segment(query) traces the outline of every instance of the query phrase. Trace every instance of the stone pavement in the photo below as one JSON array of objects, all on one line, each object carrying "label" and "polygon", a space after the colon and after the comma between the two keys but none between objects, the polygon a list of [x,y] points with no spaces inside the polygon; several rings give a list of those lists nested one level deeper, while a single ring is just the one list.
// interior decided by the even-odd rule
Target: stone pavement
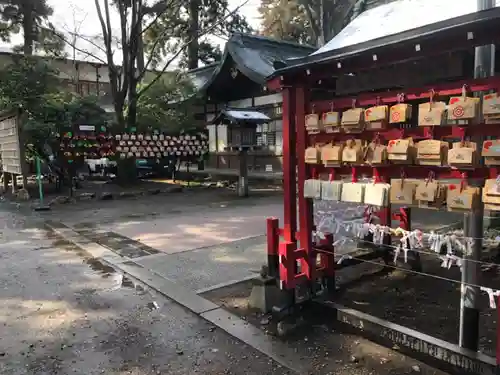
[{"label": "stone pavement", "polygon": [[[305,336],[291,337],[282,339],[269,335],[265,327],[255,326],[201,296],[194,289],[198,286],[188,285],[195,279],[179,280],[174,281],[155,271],[156,263],[153,258],[168,257],[197,252],[197,250],[168,254],[159,253],[137,258],[122,257],[109,247],[104,247],[66,226],[52,222],[53,230],[65,239],[69,245],[69,250],[78,255],[82,250],[89,254],[91,263],[96,269],[103,269],[106,274],[110,274],[109,268],[113,269],[116,276],[106,277],[120,280],[123,286],[134,285],[133,290],[140,293],[149,288],[176,302],[213,325],[208,329],[208,333],[224,331],[241,341],[235,341],[235,346],[246,344],[262,354],[254,354],[253,350],[241,354],[229,349],[219,362],[227,365],[233,360],[242,367],[231,367],[222,371],[218,369],[214,370],[201,364],[199,368],[188,369],[195,373],[208,374],[241,374],[250,373],[279,374],[288,372],[298,374],[339,375],[400,375],[418,372],[431,375],[447,375],[442,372],[432,369],[393,350],[381,347],[352,334],[344,334],[323,324],[313,326],[305,332]],[[141,372],[128,371],[142,358],[149,355],[150,345],[143,345],[143,355],[129,360],[125,371],[115,374],[150,374],[141,368]],[[269,364],[272,368],[243,367],[247,362],[238,362],[238,359],[251,360],[260,360]],[[186,374],[179,366],[172,369],[164,367],[155,374]],[[121,336],[122,344],[118,350],[127,352],[134,344]],[[202,260],[191,275],[195,275],[211,265]],[[184,344],[179,352],[179,345],[175,343],[175,352],[178,356],[184,354]],[[154,310],[158,299],[149,302],[147,307]],[[165,332],[164,327],[154,325],[152,329]],[[199,357],[190,350],[189,361]],[[135,335],[136,327],[133,331],[125,330],[124,335]],[[186,328],[189,334],[194,323],[188,322]],[[152,261],[148,266],[139,263],[147,259]],[[216,276],[224,275],[228,270],[222,269]],[[113,343],[120,340],[113,334]],[[105,333],[103,328],[95,337]],[[168,348],[172,349],[174,343],[169,342]],[[200,333],[203,339],[207,333],[203,331]],[[210,352],[220,350],[209,347]],[[174,338],[178,337],[174,326]],[[115,282],[110,288],[116,290]],[[174,315],[173,322],[177,319],[181,319]],[[330,323],[332,319],[324,316]],[[140,317],[138,321],[142,322],[144,318]],[[311,341],[309,335],[315,336]],[[170,360],[167,354],[165,361]],[[67,277],[65,285],[70,281]],[[205,345],[203,354],[207,351]],[[103,372],[113,374],[116,372]],[[160,322],[163,316],[158,318]]]},{"label": "stone pavement", "polygon": [[131,280],[108,265],[90,256],[80,249],[51,236],[47,231],[39,228],[35,220],[0,210],[0,221],[3,225],[0,240],[0,321],[2,328],[0,338],[0,374],[5,375],[43,374],[62,375],[94,375],[213,374],[287,374],[291,372],[254,349],[218,329],[212,324],[138,282]]},{"label": "stone pavement", "polygon": [[[282,219],[282,197],[276,195],[267,197],[251,197],[245,200],[230,198],[225,195],[225,200],[215,199],[213,193],[199,191],[178,194],[177,196],[115,202],[102,202],[102,206],[90,209],[82,206],[70,213],[66,211],[49,213],[46,217],[54,222],[61,221],[88,239],[110,249],[116,254],[151,269],[166,278],[196,291],[203,291],[237,281],[255,277],[266,260],[265,218],[272,216]],[[415,227],[427,230],[460,221],[460,215],[438,212],[414,210],[413,218]],[[343,220],[359,220],[359,214],[347,217],[345,203],[323,203],[317,206],[317,218],[320,229],[329,230],[335,218]],[[352,245],[337,249],[339,253],[351,251]]]}]

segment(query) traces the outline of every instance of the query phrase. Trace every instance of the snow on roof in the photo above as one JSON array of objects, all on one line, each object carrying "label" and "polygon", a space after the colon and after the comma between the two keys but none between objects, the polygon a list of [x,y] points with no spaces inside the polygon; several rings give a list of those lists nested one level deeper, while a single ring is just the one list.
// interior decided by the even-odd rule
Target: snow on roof
[{"label": "snow on roof", "polygon": [[[370,9],[362,13],[345,27],[345,28],[324,46],[312,54],[313,55],[322,53],[392,35],[438,22],[476,12],[478,9],[476,0],[399,0]],[[500,0],[496,0],[496,7],[500,7]]]},{"label": "snow on roof", "polygon": [[247,111],[237,110],[226,110],[225,112],[228,117],[231,117],[238,120],[248,120],[250,119],[255,120],[259,120],[270,121],[271,119],[266,115],[260,112],[256,111],[252,111],[246,110]]}]

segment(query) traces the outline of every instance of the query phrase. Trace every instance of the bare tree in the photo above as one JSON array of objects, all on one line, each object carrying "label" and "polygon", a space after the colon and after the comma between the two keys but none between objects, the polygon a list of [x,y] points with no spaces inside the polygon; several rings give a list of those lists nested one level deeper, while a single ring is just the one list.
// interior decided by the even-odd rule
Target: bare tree
[{"label": "bare tree", "polygon": [[72,4],[71,6],[72,16],[72,27],[71,32],[69,32],[71,43],[72,51],[73,69],[74,75],[72,80],[75,86],[76,90],[79,90],[79,80],[80,76],[78,66],[76,61],[77,51],[75,47],[78,41],[78,35],[80,35],[82,26],[89,14],[85,12],[80,8]]},{"label": "bare tree", "polygon": [[[122,127],[135,125],[137,110],[137,102],[140,96],[155,84],[192,41],[210,33],[229,17],[234,14],[249,1],[245,1],[231,12],[204,29],[199,29],[195,37],[185,43],[179,45],[176,51],[173,51],[163,64],[162,68],[154,72],[150,71],[153,59],[150,47],[150,57],[144,62],[144,67],[138,68],[137,64],[141,38],[167,10],[177,6],[183,0],[157,0],[152,4],[147,4],[147,0],[94,0],[99,23],[101,27],[103,45],[98,47],[105,57],[100,57],[80,48],[68,37],[64,41],[77,51],[93,57],[108,66],[110,86],[116,118],[118,125]],[[111,21],[113,6],[117,10],[119,19],[119,28],[114,29]],[[115,36],[119,39],[121,56],[117,57],[121,64],[115,63],[116,44],[114,40]],[[160,41],[165,41],[167,30],[158,37],[158,43],[153,43],[153,48],[159,48]],[[148,72],[152,75],[152,79],[145,81],[143,85],[139,87]]]},{"label": "bare tree", "polygon": [[[72,23],[73,27],[71,33],[71,40],[72,46],[76,45],[77,41],[78,41],[78,37],[81,33],[81,28],[88,16],[88,13],[83,11],[81,8],[76,6],[73,4],[71,5],[72,15]],[[76,55],[77,51],[73,46],[72,51],[72,58],[75,63],[76,60]]]}]

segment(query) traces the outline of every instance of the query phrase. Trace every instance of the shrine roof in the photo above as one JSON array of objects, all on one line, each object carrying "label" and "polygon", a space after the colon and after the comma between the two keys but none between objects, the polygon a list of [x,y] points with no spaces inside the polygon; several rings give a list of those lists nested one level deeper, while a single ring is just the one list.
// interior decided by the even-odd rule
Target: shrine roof
[{"label": "shrine roof", "polygon": [[214,63],[206,66],[194,69],[188,71],[187,74],[193,85],[195,90],[198,91],[211,79],[212,75],[217,67],[219,63]]},{"label": "shrine roof", "polygon": [[209,87],[215,80],[219,74],[228,65],[224,63],[230,59],[234,62],[234,67],[251,80],[259,84],[264,84],[267,77],[273,74],[275,70],[273,65],[275,61],[284,61],[288,59],[307,56],[316,49],[310,46],[302,45],[290,42],[277,40],[261,36],[238,33],[234,33],[226,44],[221,61],[211,65],[201,68],[191,70],[187,73],[193,80],[195,87],[200,91]]},{"label": "shrine roof", "polygon": [[234,123],[245,122],[245,123],[260,124],[268,122],[271,120],[268,116],[258,111],[249,109],[225,108],[212,120],[212,123],[220,123],[223,119],[227,119]]},{"label": "shrine roof", "polygon": [[309,65],[328,62],[338,59],[343,59],[388,46],[395,47],[411,42],[416,42],[431,37],[443,32],[457,30],[461,28],[487,21],[496,20],[500,21],[500,0],[496,0],[496,7],[492,9],[476,12],[477,6],[476,1],[438,0],[398,0],[367,10],[359,15],[323,47],[305,57],[285,60],[286,66],[278,66],[274,76],[299,67],[303,68]]}]

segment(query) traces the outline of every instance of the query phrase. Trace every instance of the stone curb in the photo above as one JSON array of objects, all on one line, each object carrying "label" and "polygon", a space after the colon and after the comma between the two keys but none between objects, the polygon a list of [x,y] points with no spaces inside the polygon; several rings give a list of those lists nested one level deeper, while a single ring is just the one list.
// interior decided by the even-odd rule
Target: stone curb
[{"label": "stone curb", "polygon": [[185,189],[181,186],[174,185],[162,189],[158,188],[154,188],[143,191],[132,191],[110,192],[103,192],[98,194],[94,193],[84,193],[78,194],[73,197],[63,196],[58,196],[52,199],[48,204],[50,206],[66,204],[70,203],[86,201],[99,200],[106,201],[104,200],[127,199],[137,198],[142,196],[165,195],[182,192]]},{"label": "stone curb", "polygon": [[255,349],[297,375],[307,373],[306,369],[300,360],[286,356],[287,351],[283,344],[272,337],[267,335],[261,330],[212,302],[200,296],[196,292],[189,289],[168,279],[154,271],[143,267],[132,259],[120,256],[101,245],[90,241],[69,227],[61,223],[45,221],[44,226],[64,239],[83,249],[93,257],[117,270],[130,278],[138,281],[187,309],[201,318]]}]

